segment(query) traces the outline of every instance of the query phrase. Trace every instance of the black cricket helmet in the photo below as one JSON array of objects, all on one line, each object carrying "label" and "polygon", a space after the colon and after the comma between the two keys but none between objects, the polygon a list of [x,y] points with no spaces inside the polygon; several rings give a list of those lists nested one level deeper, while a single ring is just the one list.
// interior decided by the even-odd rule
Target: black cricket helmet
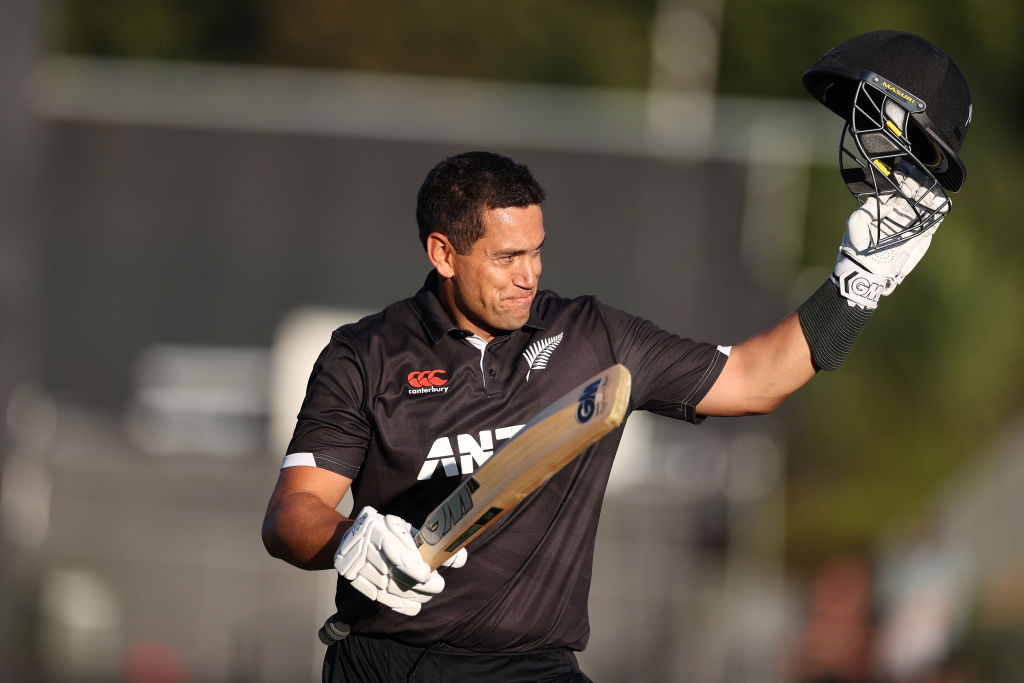
[{"label": "black cricket helmet", "polygon": [[[941,49],[915,34],[896,31],[875,31],[853,37],[832,49],[804,74],[803,83],[811,94],[846,121],[840,143],[840,167],[847,186],[860,202],[896,192],[904,196],[921,219],[913,225],[882,238],[878,250],[909,240],[942,218],[950,207],[948,193],[962,189],[967,171],[959,153],[971,121],[972,107],[967,83],[956,65]],[[945,199],[938,210],[925,206],[902,192],[898,169],[916,168],[913,174],[928,191]]]}]

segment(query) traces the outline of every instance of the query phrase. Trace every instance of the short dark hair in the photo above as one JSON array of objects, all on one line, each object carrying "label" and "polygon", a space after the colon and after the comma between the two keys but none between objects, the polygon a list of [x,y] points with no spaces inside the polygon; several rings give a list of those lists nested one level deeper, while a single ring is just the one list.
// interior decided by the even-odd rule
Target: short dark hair
[{"label": "short dark hair", "polygon": [[499,154],[483,151],[471,151],[447,158],[435,166],[427,175],[417,195],[416,218],[421,242],[426,249],[428,235],[435,232],[445,235],[459,254],[466,254],[484,233],[483,212],[494,209],[512,207],[523,208],[544,202],[546,194],[527,167]]}]

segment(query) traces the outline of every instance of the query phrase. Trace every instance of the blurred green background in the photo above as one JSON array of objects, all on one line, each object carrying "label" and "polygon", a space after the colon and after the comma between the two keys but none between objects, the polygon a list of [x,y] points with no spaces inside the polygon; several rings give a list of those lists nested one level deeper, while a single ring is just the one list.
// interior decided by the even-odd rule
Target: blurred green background
[{"label": "blurred green background", "polygon": [[[819,375],[778,412],[785,454],[782,550],[786,575],[800,595],[812,596],[821,567],[845,555],[884,565],[887,541],[897,531],[927,529],[948,493],[974,476],[1008,437],[1010,456],[1020,455],[1012,433],[1024,406],[1024,308],[1019,277],[1024,238],[1016,219],[1024,142],[1015,109],[1024,98],[1024,52],[1018,46],[1024,23],[1024,3],[1007,0],[843,4],[792,0],[585,0],[500,2],[448,1],[255,0],[62,0],[42,5],[40,55],[71,55],[158,64],[264,65],[323,73],[394,74],[463,79],[473,83],[544,84],[639,94],[664,87],[671,74],[657,73],[651,54],[675,42],[708,61],[711,80],[702,86],[721,97],[810,102],[799,76],[831,47],[858,33],[880,29],[910,30],[940,46],[954,59],[970,84],[975,112],[962,152],[968,171],[966,184],[924,261],[892,297],[885,299],[844,369]],[[972,623],[957,648],[981,680],[1019,680],[1024,669],[1010,653],[1023,650],[1024,594],[1017,586],[1024,575],[1021,541],[1014,522],[1024,509],[1010,504],[1003,491],[993,518],[1014,528],[998,538],[1012,537],[993,595],[978,597],[965,611]],[[797,266],[825,275],[833,262],[845,217],[856,207],[834,167],[811,166]],[[106,125],[71,120],[55,134],[61,148],[87,160],[65,172],[59,160],[50,174],[70,184],[89,173],[104,143],[113,141],[111,158],[136,160],[124,149],[149,144],[132,124],[122,138]],[[652,28],[665,8],[697,12],[715,33],[713,41],[700,33],[663,36],[660,49]],[[230,300],[232,264],[216,261],[221,251],[198,249],[202,276],[190,284]],[[141,280],[126,310],[157,319],[166,312],[145,309],[148,280]],[[161,201],[176,200],[173,172],[187,174],[191,158],[172,159]],[[209,130],[182,132],[169,125],[165,138],[201,146]],[[772,538],[777,517],[767,515],[744,530],[755,538]],[[296,149],[318,164],[319,138],[297,136]],[[726,308],[746,305],[711,287],[698,295]],[[821,279],[798,292],[772,291],[766,298],[798,304]],[[183,229],[180,238],[160,237],[184,254],[201,238]],[[111,262],[131,265],[130,247],[151,250],[144,231]],[[229,325],[212,305],[208,315],[214,343]],[[254,181],[239,201],[273,201]],[[770,680],[726,671],[700,680]],[[73,249],[51,259],[57,270],[79,257]],[[391,182],[381,169],[371,169],[365,183]],[[1002,603],[978,622],[985,598]],[[64,370],[78,361],[59,356],[60,349],[49,351]],[[325,176],[336,172],[351,182],[352,171],[327,167]],[[427,153],[414,148],[410,167],[415,167]],[[235,152],[248,142],[226,135]],[[700,584],[712,597],[717,577]],[[216,292],[222,268],[229,283]],[[91,208],[90,200],[72,194],[72,200]],[[118,396],[117,377],[105,396]],[[398,169],[404,183],[415,171]],[[852,674],[830,680],[867,680]],[[666,162],[666,178],[679,170]],[[49,197],[31,199],[45,208]],[[90,291],[102,299],[103,284]]]},{"label": "blurred green background", "polygon": [[[897,295],[885,301],[845,371],[821,377],[791,400],[787,557],[797,566],[812,566],[837,550],[869,547],[881,529],[915,512],[965,466],[1021,408],[1024,398],[1024,311],[1019,294],[1019,262],[1024,236],[1013,218],[1019,192],[1022,133],[1015,110],[1024,97],[1024,54],[1017,39],[1024,24],[1024,4],[1009,1],[816,3],[793,0],[729,0],[722,5],[717,89],[718,94],[806,98],[798,76],[832,45],[858,33],[882,28],[914,31],[947,50],[968,79],[974,102],[974,122],[962,154],[969,168],[968,182],[926,263]],[[47,25],[53,50],[101,56],[270,64],[644,90],[650,85],[650,29],[658,2],[622,0],[482,3],[471,0],[360,3],[334,0],[189,2],[185,0],[117,1],[66,0],[56,5]],[[852,202],[834,170],[816,169],[813,174],[802,260],[807,264],[829,264],[837,242],[837,217],[847,214]]]}]

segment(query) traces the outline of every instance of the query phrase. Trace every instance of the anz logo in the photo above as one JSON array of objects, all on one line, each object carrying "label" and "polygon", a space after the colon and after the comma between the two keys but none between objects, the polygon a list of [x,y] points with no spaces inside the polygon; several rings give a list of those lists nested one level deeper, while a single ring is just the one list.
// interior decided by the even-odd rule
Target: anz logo
[{"label": "anz logo", "polygon": [[440,467],[446,477],[454,477],[473,472],[493,455],[496,443],[509,439],[517,433],[524,425],[515,425],[479,432],[477,436],[470,434],[459,434],[454,437],[440,437],[433,442],[419,473],[417,480],[429,480]]}]

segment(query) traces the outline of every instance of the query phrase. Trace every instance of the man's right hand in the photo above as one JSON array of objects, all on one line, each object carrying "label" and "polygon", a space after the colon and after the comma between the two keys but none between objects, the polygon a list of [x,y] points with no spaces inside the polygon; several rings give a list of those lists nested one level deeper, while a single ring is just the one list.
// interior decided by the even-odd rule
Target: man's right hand
[{"label": "man's right hand", "polygon": [[399,517],[391,515],[383,516],[370,506],[362,508],[351,528],[344,535],[334,558],[334,567],[358,590],[372,600],[385,604],[401,614],[414,615],[420,611],[421,605],[444,589],[445,580],[422,559],[413,538],[412,527]]}]

